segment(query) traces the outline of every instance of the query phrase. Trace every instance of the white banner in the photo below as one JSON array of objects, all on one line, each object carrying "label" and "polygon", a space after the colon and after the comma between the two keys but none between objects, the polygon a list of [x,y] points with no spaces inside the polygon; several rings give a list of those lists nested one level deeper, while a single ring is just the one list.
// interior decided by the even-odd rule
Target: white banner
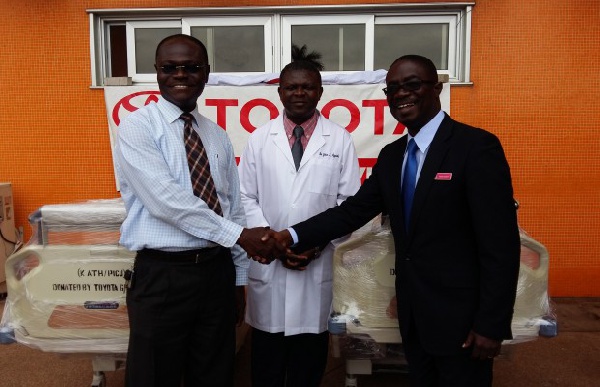
[{"label": "white banner", "polygon": [[[383,90],[384,84],[356,84],[352,85],[323,85],[324,91],[318,107],[321,114],[347,129],[352,135],[358,155],[363,179],[368,176],[381,148],[404,134],[405,128],[391,116]],[[283,110],[277,91],[277,85],[263,85],[245,86],[219,86],[207,85],[198,102],[198,107],[201,114],[209,118],[226,130],[232,142],[236,157],[241,155],[251,132],[269,120],[279,115]],[[111,142],[113,152],[119,124],[126,115],[147,104],[156,102],[160,94],[157,87],[141,86],[108,86],[104,88]],[[445,83],[441,98],[442,109],[450,114],[450,87]]]}]

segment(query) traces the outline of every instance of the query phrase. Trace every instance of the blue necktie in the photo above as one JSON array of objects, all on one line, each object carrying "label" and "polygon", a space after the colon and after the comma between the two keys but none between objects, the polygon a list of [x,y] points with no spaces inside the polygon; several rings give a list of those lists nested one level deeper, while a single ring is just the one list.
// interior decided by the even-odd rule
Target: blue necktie
[{"label": "blue necktie", "polygon": [[402,179],[402,194],[404,213],[404,217],[406,230],[408,230],[410,215],[416,184],[416,180],[418,165],[416,154],[418,148],[413,138],[408,142],[407,157]]}]

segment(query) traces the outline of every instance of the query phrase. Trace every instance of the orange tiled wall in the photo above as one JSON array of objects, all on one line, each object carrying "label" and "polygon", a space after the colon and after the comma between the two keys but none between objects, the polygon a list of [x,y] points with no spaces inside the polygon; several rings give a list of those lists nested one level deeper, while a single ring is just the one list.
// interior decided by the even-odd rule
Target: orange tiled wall
[{"label": "orange tiled wall", "polygon": [[[596,133],[600,120],[600,103],[597,96],[600,84],[597,69],[600,58],[600,8],[596,0],[577,0],[550,2],[543,0],[477,0],[473,11],[471,71],[474,85],[452,88],[452,113],[455,118],[492,131],[503,141],[512,168],[516,195],[522,206],[519,214],[521,226],[549,248],[550,254],[550,295],[555,296],[600,296],[600,136]],[[61,2],[4,0],[0,3],[2,47],[0,57],[0,180],[13,182],[16,223],[26,228],[26,239],[30,234],[26,216],[40,205],[119,196],[115,187],[102,89],[90,89],[89,25],[85,9],[131,7],[136,8],[165,7],[164,1],[65,1]],[[173,0],[167,6],[200,6],[334,4],[342,1],[183,1]]]}]

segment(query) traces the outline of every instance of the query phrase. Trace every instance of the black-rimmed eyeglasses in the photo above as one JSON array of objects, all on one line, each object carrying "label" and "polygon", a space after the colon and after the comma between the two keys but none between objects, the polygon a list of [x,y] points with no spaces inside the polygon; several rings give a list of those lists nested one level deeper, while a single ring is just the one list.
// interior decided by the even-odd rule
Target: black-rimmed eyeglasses
[{"label": "black-rimmed eyeglasses", "polygon": [[383,88],[383,92],[388,96],[394,95],[396,93],[401,89],[408,91],[415,91],[420,89],[423,84],[437,84],[438,82],[415,79],[416,80],[411,80],[406,82],[389,84],[386,88]]},{"label": "black-rimmed eyeglasses", "polygon": [[179,70],[183,70],[185,73],[190,74],[196,74],[200,72],[201,68],[205,67],[205,65],[164,65],[159,67],[160,71],[165,74],[173,74]]}]

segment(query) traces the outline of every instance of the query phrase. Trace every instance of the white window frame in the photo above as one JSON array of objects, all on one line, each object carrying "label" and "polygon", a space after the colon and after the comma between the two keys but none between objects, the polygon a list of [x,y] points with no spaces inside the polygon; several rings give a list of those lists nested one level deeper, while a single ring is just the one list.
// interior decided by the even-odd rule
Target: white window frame
[{"label": "white window frame", "polygon": [[[264,53],[265,72],[270,73],[274,71],[274,57],[272,48],[274,44],[272,27],[273,23],[273,16],[244,16],[243,18],[231,16],[232,17],[186,17],[182,19],[182,34],[191,35],[191,27],[224,26],[263,26],[264,32]],[[221,73],[219,74],[242,75],[248,75],[257,74],[257,72],[237,72],[235,73]],[[207,49],[209,53],[209,63],[213,63],[211,56],[212,51],[210,46],[211,42],[207,42]]]},{"label": "white window frame", "polygon": [[[359,5],[328,5],[306,6],[195,8],[129,9],[88,9],[90,24],[90,46],[92,87],[103,87],[104,77],[108,76],[108,57],[110,53],[108,34],[108,26],[122,24],[127,26],[126,33],[128,57],[128,72],[134,84],[149,83],[156,83],[156,74],[136,74],[135,69],[135,43],[131,41],[135,28],[154,28],[180,26],[182,33],[189,34],[192,26],[215,25],[220,22],[224,25],[263,25],[265,29],[265,72],[279,72],[283,66],[291,61],[291,26],[298,24],[365,24],[365,70],[372,70],[374,61],[374,29],[376,24],[431,23],[437,20],[449,24],[448,70],[440,70],[440,74],[448,74],[451,84],[470,84],[471,16],[473,1],[463,3],[406,3]],[[228,73],[238,75],[253,73]]]},{"label": "white window frame", "polygon": [[376,18],[375,25],[403,25],[426,24],[448,24],[448,48],[445,54],[448,59],[448,70],[437,69],[439,74],[448,74],[450,81],[460,81],[460,77],[456,70],[460,68],[461,60],[460,62],[461,43],[457,32],[461,32],[457,28],[460,28],[458,20],[460,15],[453,14],[445,15],[414,15],[390,16],[383,16]]},{"label": "white window frame", "polygon": [[128,59],[128,74],[132,77],[132,81],[136,83],[153,83],[157,82],[156,77],[156,73],[138,73],[137,69],[135,53],[135,34],[136,30],[141,29],[173,28],[181,28],[182,25],[181,20],[160,20],[158,21],[130,21],[126,22],[126,36]]},{"label": "white window frame", "polygon": [[[309,16],[294,16],[286,15],[281,17],[282,23],[281,33],[282,39],[282,45],[281,49],[282,53],[282,63],[291,63],[291,57],[292,35],[291,30],[294,25],[350,25],[363,24],[365,27],[365,53],[364,70],[373,70],[374,30],[374,15],[337,15],[317,16],[313,15]],[[325,71],[322,73],[337,73],[341,71]]]}]

